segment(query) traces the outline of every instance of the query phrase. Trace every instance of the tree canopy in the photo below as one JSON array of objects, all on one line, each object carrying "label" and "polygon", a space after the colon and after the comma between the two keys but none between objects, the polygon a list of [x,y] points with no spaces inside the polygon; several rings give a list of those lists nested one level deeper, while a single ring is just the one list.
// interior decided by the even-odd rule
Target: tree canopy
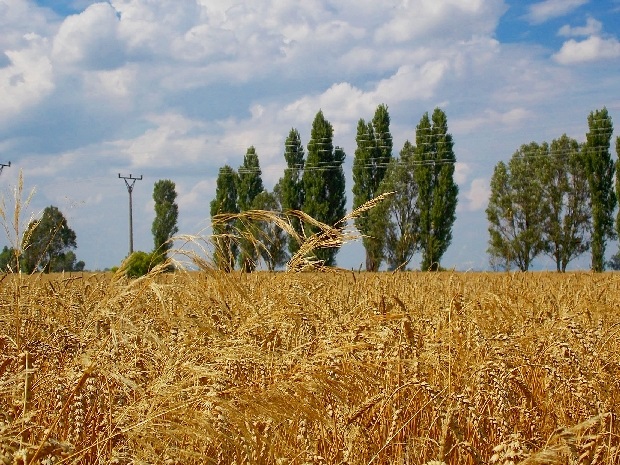
[{"label": "tree canopy", "polygon": [[23,252],[23,270],[29,273],[37,271],[49,272],[72,271],[85,268],[83,262],[76,262],[76,255],[71,251],[77,247],[76,233],[69,227],[66,219],[56,206],[45,207],[41,218],[30,223],[25,234],[22,246]]},{"label": "tree canopy", "polygon": [[170,240],[178,231],[177,220],[178,222],[178,206],[176,202],[177,193],[175,183],[170,180],[158,180],[154,186],[153,195],[155,214],[155,218],[152,225],[152,231],[154,242],[154,251],[161,261],[165,260],[167,253],[172,246]]}]

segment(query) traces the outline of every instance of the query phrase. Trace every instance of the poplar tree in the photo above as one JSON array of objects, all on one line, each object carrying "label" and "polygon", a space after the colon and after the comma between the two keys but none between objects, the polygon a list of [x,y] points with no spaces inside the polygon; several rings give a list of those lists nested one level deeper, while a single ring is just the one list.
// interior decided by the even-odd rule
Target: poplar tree
[{"label": "poplar tree", "polygon": [[166,259],[167,253],[172,246],[170,240],[178,231],[177,220],[178,222],[178,206],[176,202],[177,193],[175,183],[170,180],[158,180],[154,186],[153,195],[155,214],[155,218],[152,224],[152,231],[154,242],[154,251],[157,255],[157,261],[162,262]]},{"label": "poplar tree", "polygon": [[[333,127],[325,118],[322,111],[319,111],[314,119],[311,132],[311,138],[307,146],[308,154],[302,179],[305,195],[303,211],[315,219],[325,224],[332,226],[345,215],[346,196],[345,191],[345,177],[343,167],[344,160],[346,155],[341,148],[333,146]],[[316,257],[327,266],[335,266],[335,259],[338,249],[334,248],[323,248],[315,251]],[[310,235],[318,232],[317,228],[306,224],[306,234]]]},{"label": "poplar tree", "polygon": [[[259,253],[269,271],[274,271],[277,267],[285,264],[288,259],[288,255],[286,251],[286,235],[285,231],[272,221],[257,221],[256,225],[262,245],[259,249]],[[254,198],[254,207],[257,209],[274,212],[281,210],[281,206],[278,194],[263,191]]]},{"label": "poplar tree", "polygon": [[454,180],[454,167],[456,159],[453,149],[453,140],[448,131],[446,114],[437,107],[432,114],[432,123],[427,113],[424,114],[416,128],[416,148],[414,152],[415,174],[415,179],[418,185],[418,207],[420,214],[420,245],[422,252],[421,270],[436,270],[440,268],[440,261],[452,240],[452,229],[456,216],[456,209],[458,198],[458,187]]},{"label": "poplar tree", "polygon": [[[353,164],[353,195],[353,208],[355,209],[377,196],[380,184],[384,177],[389,163],[392,158],[392,139],[389,128],[390,118],[386,105],[378,105],[373,120],[367,123],[361,118],[358,123],[356,140],[357,144]],[[366,253],[366,271],[377,271],[384,258],[385,231],[386,225],[371,219],[372,211],[368,211],[363,213],[355,219],[355,226],[363,236],[362,240]]]},{"label": "poplar tree", "polygon": [[237,174],[232,167],[227,165],[220,169],[216,183],[216,195],[210,204],[210,212],[213,226],[214,258],[215,265],[221,270],[229,272],[234,270],[238,249],[236,242],[233,238],[236,231],[236,224],[233,220],[225,221],[215,219],[216,215],[227,214],[234,214],[239,212],[237,200]]},{"label": "poplar tree", "polygon": [[606,108],[589,113],[588,120],[589,131],[586,135],[585,152],[585,163],[591,197],[592,213],[592,270],[596,272],[603,272],[605,263],[604,258],[607,240],[615,238],[614,223],[613,215],[617,204],[617,200],[614,190],[614,175],[615,167],[610,152],[610,145],[613,132],[613,124]]},{"label": "poplar tree", "polygon": [[419,247],[420,234],[418,202],[418,186],[414,177],[414,170],[413,153],[415,149],[410,142],[406,141],[400,153],[400,158],[391,160],[388,169],[379,189],[380,193],[394,192],[391,196],[370,211],[370,220],[385,227],[385,256],[389,270],[405,269]]},{"label": "poplar tree", "polygon": [[504,162],[500,162],[495,166],[491,181],[491,192],[486,213],[489,224],[488,231],[490,236],[488,252],[494,267],[508,270],[515,264],[520,271],[527,271],[536,257],[545,250],[546,245],[543,236],[545,220],[549,214],[549,209],[545,202],[541,177],[536,174],[544,169],[545,157],[548,151],[546,144],[540,145],[533,142],[522,146],[513,154],[507,166]]},{"label": "poplar tree", "polygon": [[[544,202],[548,207],[548,214],[544,219],[544,239],[546,243],[545,253],[555,260],[557,271],[565,272],[569,262],[589,250],[591,222],[589,203],[590,199],[588,184],[581,148],[578,142],[565,134],[558,139],[553,140],[547,155],[543,160],[543,168],[540,173],[544,195]],[[532,177],[539,173],[531,173]],[[543,144],[542,151],[547,145]]]},{"label": "poplar tree", "polygon": [[[254,146],[250,146],[245,154],[243,164],[238,168],[237,184],[238,208],[241,213],[255,208],[254,204],[255,198],[264,190],[258,156]],[[252,238],[254,225],[252,220],[249,218],[239,225],[239,230],[242,236],[239,241],[240,251],[238,259],[240,266],[243,271],[250,272],[256,268],[259,256],[258,250]]]},{"label": "poplar tree", "polygon": [[[278,186],[277,190],[281,200],[281,206],[284,211],[293,210],[298,211],[302,209],[304,204],[305,194],[302,177],[305,164],[305,157],[304,150],[299,132],[294,128],[292,128],[285,142],[284,157],[287,165],[283,176],[278,182]],[[298,251],[300,244],[292,238],[288,239],[288,250],[292,256]],[[296,232],[303,237],[303,232],[300,220],[296,217],[291,217],[291,223]]]}]

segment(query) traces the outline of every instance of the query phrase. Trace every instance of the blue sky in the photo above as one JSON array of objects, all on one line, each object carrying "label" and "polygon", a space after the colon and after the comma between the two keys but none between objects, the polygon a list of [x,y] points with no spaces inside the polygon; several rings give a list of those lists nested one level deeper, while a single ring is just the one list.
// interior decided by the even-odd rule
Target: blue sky
[{"label": "blue sky", "polygon": [[[13,162],[0,176],[2,192],[10,209],[19,171],[23,172],[27,190],[37,188],[23,221],[53,204],[62,210],[78,237],[77,255],[92,270],[118,265],[128,251],[128,193],[118,173],[145,177],[134,186],[134,249],[152,249],[153,183],[162,178],[176,182],[180,209],[179,230],[187,235],[207,232],[217,170],[226,163],[238,168],[249,145],[254,145],[260,158],[264,183],[270,190],[282,174],[284,141],[291,127],[296,127],[307,145],[313,117],[320,108],[335,128],[335,143],[346,150],[347,196],[351,206],[351,164],[355,148],[355,131],[358,118],[370,119],[381,102],[389,105],[396,155],[406,140],[412,138],[421,115],[439,106],[446,112],[457,155],[456,179],[461,189],[453,242],[441,264],[463,270],[488,268],[486,209],[491,174],[497,161],[507,160],[523,143],[549,141],[565,134],[584,141],[589,112],[606,106],[617,127],[620,123],[620,2],[616,0],[558,0],[532,1],[472,0],[309,0],[255,0],[249,3],[231,0],[179,0],[172,2],[133,0],[90,1],[0,0],[0,162]],[[365,258],[358,242],[344,247],[337,257],[341,267],[358,268]],[[590,256],[585,256],[573,266],[587,268]],[[536,268],[552,267],[551,262],[541,257]],[[609,253],[617,251],[617,243],[610,243]]]}]

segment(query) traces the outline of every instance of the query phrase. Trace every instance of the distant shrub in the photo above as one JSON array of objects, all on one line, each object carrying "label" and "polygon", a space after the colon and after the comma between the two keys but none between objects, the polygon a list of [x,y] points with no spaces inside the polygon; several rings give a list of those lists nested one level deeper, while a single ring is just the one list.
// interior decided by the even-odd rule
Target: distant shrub
[{"label": "distant shrub", "polygon": [[135,278],[146,275],[155,265],[152,254],[141,251],[136,251],[131,254],[123,263],[121,267],[126,273],[128,277]]}]

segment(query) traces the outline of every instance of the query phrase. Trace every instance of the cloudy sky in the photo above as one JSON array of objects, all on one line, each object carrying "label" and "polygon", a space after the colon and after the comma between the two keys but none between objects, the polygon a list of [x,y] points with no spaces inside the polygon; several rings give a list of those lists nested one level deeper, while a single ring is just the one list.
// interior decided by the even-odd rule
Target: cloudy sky
[{"label": "cloudy sky", "polygon": [[[174,0],[112,0],[103,3],[86,0],[0,0],[0,163],[12,163],[0,175],[0,186],[9,210],[20,169],[28,191],[37,188],[26,216],[53,204],[62,210],[78,237],[77,256],[92,270],[117,265],[128,252],[128,191],[118,174],[144,177],[134,187],[134,249],[147,251],[152,249],[153,185],[158,179],[171,179],[177,184],[180,232],[195,235],[209,226],[209,202],[213,199],[218,168],[226,164],[238,168],[249,145],[257,147],[266,187],[270,189],[282,174],[284,140],[293,126],[299,130],[306,146],[314,116],[320,108],[335,128],[335,143],[346,149],[349,207],[351,202],[351,164],[355,148],[355,131],[358,118],[371,119],[378,104],[388,104],[396,154],[413,133],[421,116],[439,106],[446,112],[458,161],[456,173],[461,192],[453,241],[441,264],[463,270],[488,268],[486,209],[490,177],[497,161],[508,159],[522,143],[548,141],[565,134],[584,141],[589,111],[605,107],[620,128],[620,0],[372,0]],[[360,243],[342,249],[337,258],[340,266],[358,268],[365,258]],[[587,256],[575,266],[589,266]],[[540,259],[539,268],[553,265]]]}]

